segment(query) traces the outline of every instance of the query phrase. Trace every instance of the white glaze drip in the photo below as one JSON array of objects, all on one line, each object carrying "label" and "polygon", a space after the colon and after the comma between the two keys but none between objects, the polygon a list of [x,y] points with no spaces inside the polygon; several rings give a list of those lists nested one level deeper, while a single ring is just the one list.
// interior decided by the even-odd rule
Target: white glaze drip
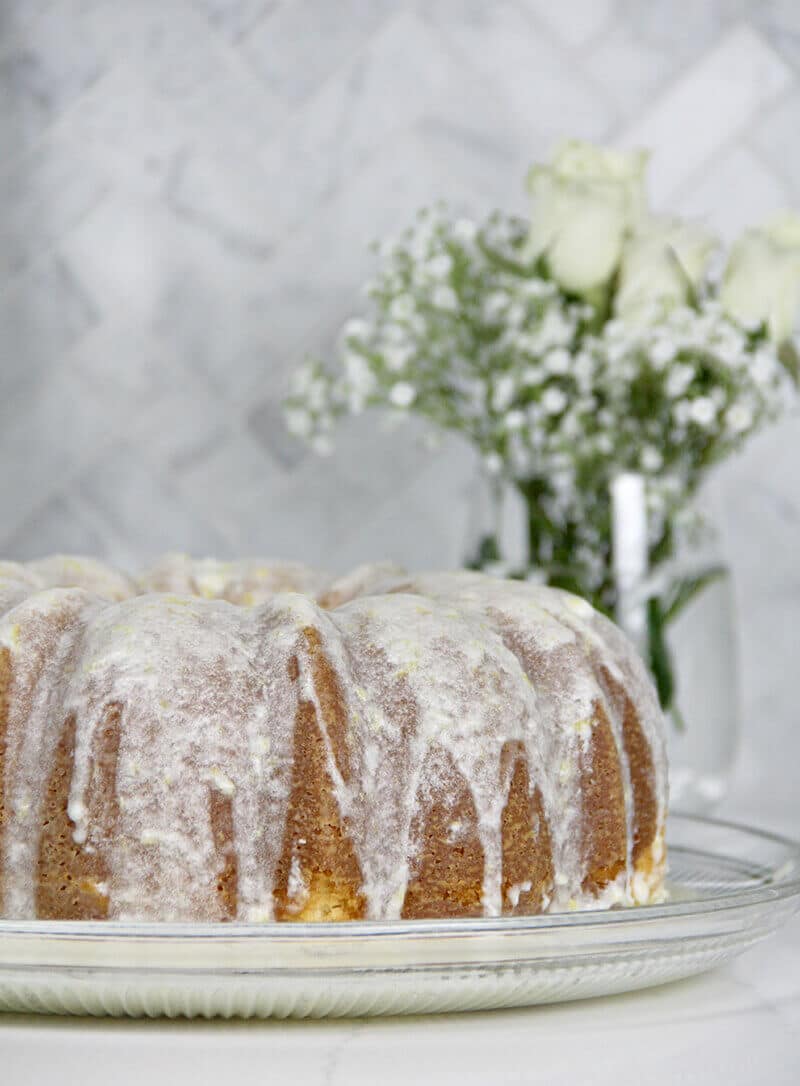
[{"label": "white glaze drip", "polygon": [[3,837],[3,867],[5,875],[4,911],[10,916],[34,916],[34,873],[37,861],[42,806],[48,777],[67,712],[64,701],[64,680],[79,664],[81,643],[87,622],[102,609],[102,603],[81,590],[74,589],[50,589],[34,593],[0,619],[0,646],[10,649],[14,680],[9,706],[4,772],[6,820]]},{"label": "white glaze drip", "polygon": [[[500,753],[506,740],[521,740],[528,750],[531,773],[537,781],[547,776],[533,734],[537,700],[517,661],[482,617],[411,594],[358,599],[331,614],[351,659],[353,683],[345,683],[357,765],[353,775],[357,785],[343,797],[365,881],[370,915],[386,916],[405,895],[411,826],[421,795],[435,795],[444,785],[439,775],[450,761],[471,789],[484,856],[483,907],[489,916],[500,912],[500,821],[511,781],[500,779]],[[411,701],[415,721],[409,735],[403,735],[404,714],[394,704],[403,691]]]}]

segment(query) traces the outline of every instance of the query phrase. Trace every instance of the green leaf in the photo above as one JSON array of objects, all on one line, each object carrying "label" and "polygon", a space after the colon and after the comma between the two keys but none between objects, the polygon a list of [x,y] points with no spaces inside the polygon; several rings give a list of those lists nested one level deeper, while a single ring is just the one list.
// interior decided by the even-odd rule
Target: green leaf
[{"label": "green leaf", "polygon": [[684,578],[675,585],[670,593],[669,603],[664,610],[664,625],[674,621],[681,612],[705,587],[726,575],[727,571],[724,566],[719,565],[710,567],[701,574],[694,577]]},{"label": "green leaf", "polygon": [[501,556],[499,546],[496,537],[492,535],[486,535],[480,540],[474,556],[465,564],[467,569],[476,570],[481,570],[488,564],[494,562],[499,561]]},{"label": "green leaf", "polygon": [[686,731],[686,721],[677,704],[674,701],[668,711],[668,714],[671,718],[676,731],[682,733]]},{"label": "green leaf", "polygon": [[793,342],[787,340],[782,344],[778,350],[778,357],[787,372],[796,385],[800,384],[800,358],[798,351]]},{"label": "green leaf", "polygon": [[661,707],[666,712],[672,708],[675,694],[675,684],[673,660],[665,637],[666,623],[665,613],[659,598],[652,598],[648,601],[647,610],[649,662],[651,671],[655,681]]},{"label": "green leaf", "polygon": [[655,681],[660,703],[663,710],[670,715],[677,730],[684,731],[687,726],[676,702],[676,681],[674,663],[666,636],[667,627],[704,588],[726,574],[725,566],[712,566],[698,576],[681,579],[673,588],[666,599],[654,597],[649,600],[647,606],[648,646],[650,669]]}]

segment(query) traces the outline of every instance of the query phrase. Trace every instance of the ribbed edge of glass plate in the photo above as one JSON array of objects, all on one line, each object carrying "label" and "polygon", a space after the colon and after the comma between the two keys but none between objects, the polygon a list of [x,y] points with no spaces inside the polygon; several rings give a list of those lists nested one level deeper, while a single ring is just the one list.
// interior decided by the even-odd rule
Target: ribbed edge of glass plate
[{"label": "ribbed edge of glass plate", "polygon": [[779,836],[720,821],[675,815],[667,833],[674,885],[673,899],[663,905],[521,918],[320,924],[198,924],[95,922],[0,921],[0,1010],[97,1015],[240,1017],[307,1017],[442,1012],[528,1005],[629,991],[689,976],[726,962],[776,930],[800,905],[800,846]]}]

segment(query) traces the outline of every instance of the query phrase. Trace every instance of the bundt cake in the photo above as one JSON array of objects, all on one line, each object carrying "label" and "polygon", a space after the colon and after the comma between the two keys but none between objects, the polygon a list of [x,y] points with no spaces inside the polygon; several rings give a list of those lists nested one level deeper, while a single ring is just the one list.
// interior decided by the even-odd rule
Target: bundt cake
[{"label": "bundt cake", "polygon": [[89,560],[73,558],[0,564],[0,915],[5,918],[289,921],[492,916],[652,902],[663,896],[666,773],[662,717],[646,669],[620,631],[583,600],[558,590],[467,573],[408,576],[390,565],[366,567],[338,581],[291,564],[198,562],[171,556],[137,581]]}]

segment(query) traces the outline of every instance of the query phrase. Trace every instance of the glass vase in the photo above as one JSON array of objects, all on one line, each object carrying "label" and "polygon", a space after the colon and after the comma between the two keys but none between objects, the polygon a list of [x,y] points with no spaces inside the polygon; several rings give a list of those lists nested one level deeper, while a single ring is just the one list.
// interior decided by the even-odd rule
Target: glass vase
[{"label": "glass vase", "polygon": [[464,552],[464,564],[467,568],[480,570],[500,576],[522,576],[528,567],[528,518],[527,509],[519,491],[504,478],[479,469],[470,490],[467,517],[467,537]]},{"label": "glass vase", "polygon": [[[670,801],[672,808],[695,812],[708,812],[726,795],[740,744],[739,650],[732,579],[713,526],[705,522],[700,532],[683,539],[678,547],[676,558],[651,575],[644,594],[664,601],[689,596],[664,627],[664,639],[673,681],[672,701],[668,709],[668,745],[670,764]],[[686,594],[684,586],[696,586]]]}]

